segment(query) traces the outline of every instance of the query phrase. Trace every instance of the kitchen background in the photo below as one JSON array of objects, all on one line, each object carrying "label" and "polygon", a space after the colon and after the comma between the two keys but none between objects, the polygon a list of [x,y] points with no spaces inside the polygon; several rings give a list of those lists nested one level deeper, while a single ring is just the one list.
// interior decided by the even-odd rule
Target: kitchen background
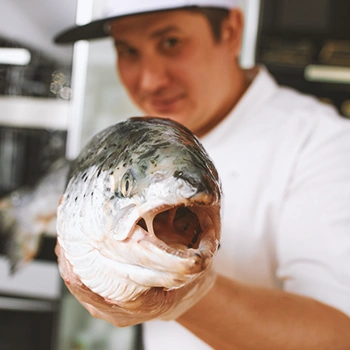
[{"label": "kitchen background", "polygon": [[[63,156],[74,158],[81,148],[92,135],[103,128],[124,118],[142,113],[132,104],[121,86],[115,72],[115,55],[111,41],[107,39],[64,46],[53,45],[52,39],[58,32],[76,23],[81,24],[102,15],[102,2],[97,0],[0,0],[0,196],[4,196],[22,186],[34,184],[55,160]],[[239,0],[246,17],[246,26],[240,64],[247,68],[257,63],[265,64],[279,82],[318,96],[323,102],[333,104],[345,118],[350,118],[350,4],[349,0]],[[37,258],[12,276],[4,253],[4,239],[0,231],[0,350],[76,350],[80,349],[119,350],[140,349],[139,338],[140,327],[118,329],[102,321],[94,319],[78,304],[65,288],[59,277],[54,253],[55,237],[45,237]]]}]

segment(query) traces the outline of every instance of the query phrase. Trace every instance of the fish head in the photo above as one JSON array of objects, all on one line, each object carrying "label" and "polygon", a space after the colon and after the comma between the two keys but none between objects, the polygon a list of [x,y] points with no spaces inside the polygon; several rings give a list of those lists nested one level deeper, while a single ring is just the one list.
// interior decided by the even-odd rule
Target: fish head
[{"label": "fish head", "polygon": [[[84,284],[110,301],[132,299],[150,288],[161,287],[169,290],[179,288],[191,282],[210,267],[220,241],[220,218],[221,186],[215,166],[195,136],[188,130],[175,122],[158,118],[144,117],[130,119],[109,128],[93,138],[77,159],[76,165],[58,210],[58,238],[67,258]],[[118,287],[110,285],[111,277],[120,282]],[[120,285],[128,285],[130,290],[125,292]],[[92,269],[97,275],[102,273],[102,277],[93,276]]]}]

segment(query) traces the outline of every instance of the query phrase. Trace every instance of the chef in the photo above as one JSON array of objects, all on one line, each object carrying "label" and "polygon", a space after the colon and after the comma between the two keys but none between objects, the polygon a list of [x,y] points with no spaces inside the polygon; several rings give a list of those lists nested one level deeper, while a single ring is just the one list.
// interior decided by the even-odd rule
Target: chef
[{"label": "chef", "polygon": [[[188,309],[178,316],[174,302],[174,320],[163,322],[161,314],[143,323],[144,349],[259,349],[350,349],[350,122],[340,117],[334,108],[324,105],[315,98],[278,85],[264,66],[258,66],[245,71],[239,64],[244,18],[235,0],[133,0],[123,1],[109,0],[106,18],[62,32],[55,40],[62,43],[110,36],[115,43],[117,72],[130,97],[145,114],[172,119],[185,125],[198,136],[216,164],[223,183],[224,200],[221,247],[206,280],[215,274],[215,280],[201,298],[194,297]],[[80,294],[73,281],[69,288],[94,317],[102,318],[117,326],[124,324],[129,315],[117,316],[99,299]],[[140,322],[144,321],[145,315],[140,315]]]}]

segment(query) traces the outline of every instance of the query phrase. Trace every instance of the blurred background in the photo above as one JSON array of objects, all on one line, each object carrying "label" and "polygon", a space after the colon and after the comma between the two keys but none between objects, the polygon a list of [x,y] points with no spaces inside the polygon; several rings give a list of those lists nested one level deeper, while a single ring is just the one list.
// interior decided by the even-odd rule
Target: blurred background
[{"label": "blurred background", "polygon": [[[54,45],[52,39],[59,32],[75,24],[83,24],[102,15],[103,9],[102,2],[97,0],[0,0],[0,197],[24,185],[33,185],[55,160],[63,156],[74,158],[89,138],[99,130],[130,116],[142,114],[131,102],[121,85],[115,72],[115,54],[111,40],[107,39],[62,46]],[[350,0],[239,0],[239,4],[245,13],[246,23],[241,59],[242,66],[249,68],[257,64],[264,64],[280,83],[317,96],[324,103],[333,104],[344,118],[350,118]],[[55,237],[45,237],[38,257],[15,275],[10,275],[8,263],[0,247],[0,350],[73,350],[82,349],[117,350],[140,349],[139,338],[140,327],[117,329],[102,321],[94,319],[83,309],[67,291],[60,280],[54,253]]]}]

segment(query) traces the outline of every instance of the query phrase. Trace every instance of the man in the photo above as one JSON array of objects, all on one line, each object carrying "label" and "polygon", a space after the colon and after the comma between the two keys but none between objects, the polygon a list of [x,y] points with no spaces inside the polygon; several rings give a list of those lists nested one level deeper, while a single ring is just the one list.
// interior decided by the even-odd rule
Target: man
[{"label": "man", "polygon": [[[223,183],[224,203],[222,242],[214,267],[217,274],[214,286],[188,310],[174,320],[167,322],[156,320],[144,323],[144,341],[146,349],[350,349],[350,123],[337,115],[333,108],[323,105],[312,97],[302,95],[291,89],[279,88],[263,66],[247,71],[243,70],[238,64],[243,26],[242,13],[235,6],[235,0],[155,1],[148,4],[140,0],[130,0],[124,4],[110,0],[111,12],[109,18],[67,32],[56,38],[58,42],[79,40],[112,35],[118,55],[117,67],[120,78],[134,102],[148,115],[154,115],[175,120],[190,128],[201,140],[216,164]],[[124,325],[125,315],[123,321],[103,303],[81,293],[73,278],[69,281],[71,290],[93,316],[102,318],[115,325]],[[215,34],[215,23],[219,23],[219,35]],[[139,323],[148,319],[140,315]]]}]

